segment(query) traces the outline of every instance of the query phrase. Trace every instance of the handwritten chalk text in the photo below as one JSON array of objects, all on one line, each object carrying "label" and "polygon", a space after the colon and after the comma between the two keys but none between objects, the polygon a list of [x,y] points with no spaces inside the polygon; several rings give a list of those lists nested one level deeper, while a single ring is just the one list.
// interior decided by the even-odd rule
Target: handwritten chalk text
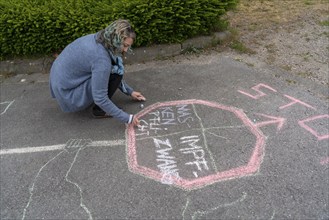
[{"label": "handwritten chalk text", "polygon": [[194,121],[193,112],[189,105],[185,105],[169,106],[162,107],[154,111],[148,113],[149,118],[140,120],[140,124],[137,129],[136,136],[150,136],[152,132],[152,134],[157,134],[161,131],[166,131],[172,126],[179,124],[186,124],[190,128],[190,123]]},{"label": "handwritten chalk text", "polygon": [[157,165],[157,166],[162,174],[162,178],[161,182],[165,184],[172,184],[173,182],[173,177],[180,178],[179,175],[179,170],[177,167],[176,159],[174,156],[170,155],[171,150],[172,152],[172,147],[168,138],[164,141],[159,139],[153,138],[156,149],[157,157],[156,161],[161,163]]}]

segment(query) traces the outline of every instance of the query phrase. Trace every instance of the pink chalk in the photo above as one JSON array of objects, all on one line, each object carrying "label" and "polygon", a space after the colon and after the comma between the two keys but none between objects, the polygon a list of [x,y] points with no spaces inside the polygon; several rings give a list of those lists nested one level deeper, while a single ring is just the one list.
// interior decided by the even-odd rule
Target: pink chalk
[{"label": "pink chalk", "polygon": [[[329,115],[327,114],[325,115],[321,115],[312,117],[299,121],[298,123],[300,126],[308,131],[316,137],[317,137],[318,140],[322,140],[327,139],[329,138],[329,134],[320,135],[319,133],[305,123],[308,122],[323,119],[327,119],[328,121]],[[327,120],[326,122],[328,122]]]},{"label": "pink chalk", "polygon": [[238,90],[238,92],[247,96],[254,99],[259,99],[259,98],[267,95],[267,94],[261,91],[260,88],[265,88],[272,91],[272,92],[276,92],[278,91],[269,86],[265,84],[260,83],[260,84],[257,85],[251,88],[253,90],[257,92],[259,94],[253,95],[252,95],[249,93],[242,91],[243,90]]},{"label": "pink chalk", "polygon": [[291,100],[293,101],[291,102],[286,105],[279,107],[279,109],[283,109],[293,105],[295,104],[299,104],[315,110],[317,109],[312,106],[308,104],[297,99],[287,95],[283,95],[286,97]]},{"label": "pink chalk", "polygon": [[[181,100],[179,101],[174,101],[159,103],[149,106],[141,111],[136,116],[140,118],[152,111],[158,108],[166,106],[171,106],[189,104],[196,104],[203,105],[217,109],[224,110],[234,113],[235,116],[241,120],[246,127],[256,138],[253,150],[248,162],[244,165],[224,171],[219,172],[205,176],[192,179],[177,178],[173,177],[173,185],[186,190],[190,190],[198,188],[221,181],[251,175],[258,171],[262,162],[262,159],[264,155],[265,137],[261,131],[258,128],[261,124],[256,125],[251,122],[242,110],[232,107],[222,105],[217,103],[200,100]],[[136,139],[134,127],[131,125],[127,127],[127,157],[129,169],[133,172],[144,176],[160,182],[164,175],[158,170],[156,170],[140,165],[138,161],[138,156],[136,152]],[[278,118],[267,116],[274,120],[265,124],[275,123],[278,123]],[[283,126],[280,123],[279,128]]]}]

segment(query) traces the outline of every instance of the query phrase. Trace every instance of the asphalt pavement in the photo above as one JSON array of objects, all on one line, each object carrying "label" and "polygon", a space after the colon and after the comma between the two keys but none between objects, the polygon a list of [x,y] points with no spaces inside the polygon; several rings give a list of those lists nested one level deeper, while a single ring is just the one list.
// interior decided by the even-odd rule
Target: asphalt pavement
[{"label": "asphalt pavement", "polygon": [[115,119],[93,119],[90,114],[90,109],[76,113],[63,113],[50,95],[47,74],[22,74],[5,79],[1,84],[1,170],[0,178],[1,194],[1,219],[242,219],[329,219],[329,189],[329,145],[328,86],[317,84],[271,67],[256,68],[220,54],[196,56],[184,62],[159,61],[130,66],[124,76],[128,84],[145,95],[147,99],[142,105],[117,91],[113,101],[129,113],[137,114],[142,124],[135,128],[126,125]]}]

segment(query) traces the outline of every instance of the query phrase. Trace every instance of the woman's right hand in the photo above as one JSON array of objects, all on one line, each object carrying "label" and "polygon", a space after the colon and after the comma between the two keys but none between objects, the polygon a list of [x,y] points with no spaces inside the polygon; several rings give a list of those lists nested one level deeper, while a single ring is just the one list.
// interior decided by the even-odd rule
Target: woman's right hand
[{"label": "woman's right hand", "polygon": [[138,118],[134,116],[133,119],[132,123],[134,127],[135,126],[139,126],[140,123]]}]

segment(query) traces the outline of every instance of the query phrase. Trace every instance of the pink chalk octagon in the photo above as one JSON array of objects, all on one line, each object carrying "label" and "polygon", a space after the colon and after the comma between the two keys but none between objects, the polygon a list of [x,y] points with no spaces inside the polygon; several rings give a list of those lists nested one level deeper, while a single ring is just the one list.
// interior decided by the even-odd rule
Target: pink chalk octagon
[{"label": "pink chalk octagon", "polygon": [[[234,107],[225,106],[214,102],[199,100],[180,100],[178,101],[172,101],[153,104],[144,109],[135,116],[139,118],[142,118],[151,112],[160,108],[181,105],[201,105],[223,111],[227,111],[233,114],[237,119],[241,120],[242,124],[249,130],[251,134],[255,136],[255,142],[253,145],[252,151],[247,163],[233,168],[197,178],[176,178],[173,175],[171,185],[187,190],[191,190],[199,188],[218,182],[226,180],[233,179],[254,174],[259,170],[264,153],[265,143],[265,138],[263,134],[249,119],[243,112],[243,111]],[[150,168],[144,165],[140,165],[139,160],[140,158],[137,154],[137,146],[136,127],[129,125],[126,130],[127,134],[127,159],[129,168],[132,172],[163,183],[163,173],[158,169]]]}]

